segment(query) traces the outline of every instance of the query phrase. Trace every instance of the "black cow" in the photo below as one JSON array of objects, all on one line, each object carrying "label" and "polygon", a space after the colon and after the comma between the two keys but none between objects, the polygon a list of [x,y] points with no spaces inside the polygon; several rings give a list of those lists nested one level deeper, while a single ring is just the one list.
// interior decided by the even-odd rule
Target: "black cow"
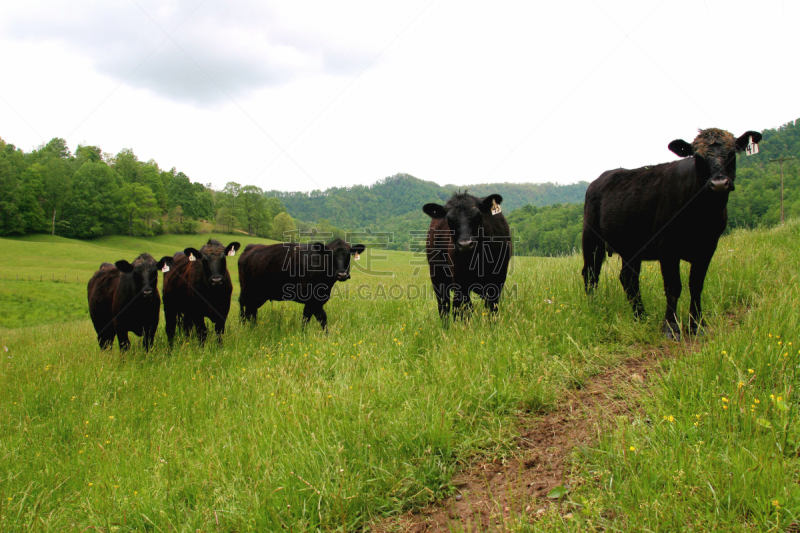
[{"label": "black cow", "polygon": [[90,315],[97,334],[98,342],[102,349],[109,348],[117,336],[120,350],[125,351],[130,347],[128,331],[143,337],[143,346],[147,350],[152,346],[159,319],[160,299],[157,286],[158,278],[158,271],[173,263],[173,258],[169,256],[162,257],[157,263],[150,254],[142,253],[132,264],[125,260],[117,261],[114,265],[103,262],[88,283],[87,291]]},{"label": "black cow", "polygon": [[430,202],[423,206],[423,211],[432,218],[427,236],[426,251],[430,274],[438,304],[439,315],[443,318],[448,318],[450,310],[450,291],[454,291],[453,304],[454,317],[471,308],[470,292],[474,292],[484,299],[486,307],[492,314],[496,312],[505,282],[512,250],[510,228],[499,206],[503,197],[495,193],[482,199],[465,193],[456,193],[444,206]]},{"label": "black cow", "polygon": [[359,244],[351,245],[341,239],[337,239],[326,245],[320,242],[307,244],[285,243],[270,245],[259,245],[251,244],[246,247],[238,262],[241,292],[239,298],[241,320],[255,323],[258,309],[267,301],[292,301],[305,304],[303,311],[303,327],[314,316],[325,331],[327,324],[327,315],[322,306],[329,300],[333,285],[338,281],[344,282],[350,278],[350,255],[364,252],[366,246]]},{"label": "black cow", "polygon": [[200,343],[204,343],[207,337],[206,316],[213,322],[218,341],[221,341],[229,311],[233,287],[226,263],[226,257],[233,256],[240,247],[240,243],[234,241],[225,247],[218,240],[210,239],[199,251],[191,247],[175,254],[172,268],[165,274],[164,285],[164,305],[167,336],[171,347],[179,321],[186,335],[190,334],[192,328],[196,329]]},{"label": "black cow", "polygon": [[759,132],[748,131],[736,140],[730,132],[718,129],[701,130],[691,145],[683,140],[672,141],[667,148],[684,159],[658,165],[631,170],[618,169],[605,172],[588,187],[585,198],[582,244],[584,257],[583,276],[587,293],[591,294],[597,284],[605,254],[617,253],[622,258],[621,283],[637,317],[644,313],[639,284],[641,261],[656,260],[660,262],[667,302],[663,331],[669,339],[679,340],[681,336],[675,309],[681,292],[680,259],[691,263],[689,283],[690,293],[689,334],[696,334],[702,325],[701,296],[705,277],[719,239],[727,224],[727,204],[729,192],[733,191],[736,169],[736,154],[746,148],[749,138],[756,144],[762,137]]}]

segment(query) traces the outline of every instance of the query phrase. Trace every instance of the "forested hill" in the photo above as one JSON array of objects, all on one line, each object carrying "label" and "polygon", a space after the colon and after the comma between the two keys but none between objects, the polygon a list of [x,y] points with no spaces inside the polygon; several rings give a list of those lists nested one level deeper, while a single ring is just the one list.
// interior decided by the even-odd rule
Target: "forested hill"
[{"label": "forested hill", "polygon": [[[456,185],[440,185],[405,174],[394,175],[370,185],[305,192],[263,191],[255,186],[229,182],[220,190],[192,181],[182,171],[161,169],[155,161],[140,161],[130,148],[113,155],[103,152],[99,147],[79,145],[73,155],[64,139],[55,138],[27,154],[0,138],[0,236],[45,233],[75,238],[90,238],[113,234],[146,236],[170,233],[224,232],[282,239],[287,232],[312,230],[343,237],[349,232],[366,230],[389,233],[389,248],[407,250],[416,233],[427,229],[430,220],[420,209],[427,202],[444,203],[455,192],[466,188]],[[785,218],[800,217],[800,119],[764,131],[759,154],[752,156],[738,155],[736,187],[728,203],[729,228],[771,226],[780,223],[780,165],[772,159],[796,157],[783,163]],[[582,203],[588,183],[582,182],[573,185],[496,183],[469,186],[466,190],[481,197],[495,192],[504,196],[503,209],[518,238],[514,253],[525,255],[559,255],[579,248],[582,225]]]},{"label": "forested hill", "polygon": [[324,191],[300,192],[266,191],[265,196],[278,198],[292,216],[308,224],[327,229],[331,226],[342,229],[357,230],[368,228],[374,231],[386,231],[394,233],[394,243],[399,246],[407,241],[409,230],[426,229],[430,219],[421,212],[422,205],[429,202],[445,203],[454,192],[465,190],[480,197],[497,192],[504,197],[502,207],[507,213],[528,204],[540,206],[556,203],[579,202],[583,199],[588,182],[566,185],[559,185],[551,183],[502,183],[471,185],[467,187],[455,185],[441,185],[419,179],[407,174],[398,174],[378,181],[374,185],[331,188]]},{"label": "forested hill", "polygon": [[730,195],[728,210],[730,227],[739,227],[774,226],[780,222],[780,164],[769,160],[794,157],[796,159],[783,162],[784,186],[784,218],[800,217],[800,118],[793,122],[789,122],[775,129],[767,129],[762,132],[763,137],[759,145],[759,154],[752,156],[741,154],[737,157],[737,166],[736,191]]},{"label": "forested hill", "polygon": [[[759,154],[750,156],[739,154],[737,160],[736,190],[729,196],[728,211],[728,228],[752,228],[760,226],[773,226],[780,223],[780,164],[770,160],[784,158],[798,158],[783,162],[784,186],[784,215],[786,219],[800,217],[800,118],[774,129],[763,130],[763,139],[759,144]],[[517,242],[514,252],[519,255],[561,255],[580,249],[583,211],[583,203],[548,206],[544,207],[528,206],[515,211],[508,217],[509,223],[516,232]],[[737,136],[743,132],[734,132]]]}]

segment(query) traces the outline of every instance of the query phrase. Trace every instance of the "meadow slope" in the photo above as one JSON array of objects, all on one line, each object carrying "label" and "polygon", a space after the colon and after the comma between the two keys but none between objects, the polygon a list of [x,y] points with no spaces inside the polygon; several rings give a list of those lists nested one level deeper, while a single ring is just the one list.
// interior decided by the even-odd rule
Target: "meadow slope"
[{"label": "meadow slope", "polygon": [[[144,250],[158,257],[189,245],[199,247],[206,237],[169,236],[146,239],[115,237],[86,242],[42,236],[1,240],[5,251],[0,262],[0,468],[0,530],[200,531],[351,531],[453,492],[452,474],[478,456],[501,460],[515,455],[519,413],[545,413],[604,370],[666,345],[659,331],[664,302],[659,267],[651,262],[643,268],[642,287],[648,318],[635,322],[617,280],[620,264],[615,257],[606,265],[596,299],[588,300],[583,293],[579,257],[515,259],[499,317],[487,317],[479,304],[471,320],[443,328],[437,318],[424,256],[373,249],[358,262],[350,282],[337,285],[336,297],[327,305],[330,333],[324,334],[316,324],[301,328],[301,307],[291,303],[265,304],[255,328],[240,326],[234,303],[223,346],[185,339],[170,353],[160,327],[155,349],[146,354],[135,336],[130,353],[100,352],[86,309],[85,282],[101,262],[131,259]],[[561,505],[541,516],[520,515],[507,529],[671,530],[678,526],[698,530],[784,530],[800,511],[797,486],[796,369],[798,362],[800,225],[793,222],[780,229],[733,233],[722,240],[707,277],[704,302],[710,333],[684,356],[660,361],[663,377],[632,420],[625,416],[594,445],[578,449]],[[257,238],[220,236],[224,244],[236,239],[245,245]],[[684,294],[679,312],[686,318],[689,294]],[[229,262],[237,298],[236,263]]]}]

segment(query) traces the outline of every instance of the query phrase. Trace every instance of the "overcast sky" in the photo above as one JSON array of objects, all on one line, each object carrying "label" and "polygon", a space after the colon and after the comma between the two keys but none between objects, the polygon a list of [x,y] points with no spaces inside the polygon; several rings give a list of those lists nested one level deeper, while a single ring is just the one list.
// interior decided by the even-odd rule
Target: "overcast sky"
[{"label": "overcast sky", "polygon": [[444,184],[591,181],[608,168],[640,166],[673,160],[666,144],[679,137],[691,142],[698,128],[718,127],[739,135],[749,129],[773,128],[800,117],[800,71],[797,66],[800,1],[690,0],[471,2],[445,0],[284,2],[214,0],[0,1],[0,47],[4,55],[0,83],[0,137],[28,152],[55,137],[65,138],[73,152],[78,144],[93,144],[112,154],[131,147],[142,162],[153,159],[164,169],[175,167],[195,180],[221,188],[228,180],[269,189],[308,190],[369,183],[400,172]]}]

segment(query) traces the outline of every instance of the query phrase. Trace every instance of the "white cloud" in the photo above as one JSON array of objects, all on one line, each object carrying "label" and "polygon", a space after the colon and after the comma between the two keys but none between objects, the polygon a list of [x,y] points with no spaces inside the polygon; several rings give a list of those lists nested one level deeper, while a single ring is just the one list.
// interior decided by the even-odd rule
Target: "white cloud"
[{"label": "white cloud", "polygon": [[698,127],[722,127],[734,133],[777,126],[800,116],[800,79],[793,69],[794,29],[800,19],[797,5],[774,1],[748,2],[617,2],[594,0],[572,3],[504,2],[492,4],[431,0],[387,4],[370,1],[280,3],[199,1],[189,2],[80,1],[67,4],[7,2],[0,28],[0,45],[4,51],[4,75],[0,80],[0,137],[27,150],[56,136],[65,137],[72,148],[83,141],[113,153],[130,146],[142,160],[155,159],[163,168],[177,167],[195,180],[221,187],[232,180],[269,189],[306,190],[370,182],[401,171],[441,183],[466,184],[495,181],[590,181],[608,168],[641,166],[673,159],[666,146],[674,138],[692,139]]},{"label": "white cloud", "polygon": [[[88,1],[80,4],[32,5],[5,17],[4,28],[12,38],[28,42],[53,42],[92,60],[98,73],[177,101],[189,101],[200,107],[243,96],[259,88],[282,85],[294,78],[316,72],[352,75],[364,68],[372,57],[364,49],[364,31],[344,34],[350,28],[338,26],[338,32],[323,32],[324,16],[309,17],[301,12],[283,12],[257,2],[233,2],[193,1],[159,2],[138,0],[125,2]],[[325,9],[324,14],[333,15],[331,3],[314,7]],[[350,12],[359,6],[341,4]],[[302,17],[303,24],[296,24],[294,17]]]}]

